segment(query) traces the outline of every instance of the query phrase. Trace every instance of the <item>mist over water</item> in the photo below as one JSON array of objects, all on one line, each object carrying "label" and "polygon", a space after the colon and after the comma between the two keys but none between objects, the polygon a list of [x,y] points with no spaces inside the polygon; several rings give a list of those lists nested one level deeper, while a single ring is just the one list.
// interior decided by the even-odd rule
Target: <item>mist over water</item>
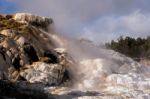
[{"label": "mist over water", "polygon": [[[72,87],[76,89],[83,90],[100,90],[98,91],[106,90],[110,87],[119,86],[124,86],[128,89],[129,87],[135,89],[135,88],[140,89],[141,88],[145,89],[145,85],[146,86],[150,87],[149,81],[145,81],[146,78],[150,78],[148,77],[150,68],[148,66],[144,66],[129,58],[119,53],[112,50],[109,50],[104,47],[95,45],[92,43],[85,40],[79,40],[72,38],[70,38],[56,34],[49,34],[49,35],[58,46],[56,47],[64,48],[68,54],[69,58],[71,56],[70,61],[74,62],[72,64],[69,68],[69,72],[71,73],[71,78],[73,83]],[[134,87],[134,85],[137,86],[143,86],[141,87]],[[143,81],[143,83],[141,82],[139,81]]]}]

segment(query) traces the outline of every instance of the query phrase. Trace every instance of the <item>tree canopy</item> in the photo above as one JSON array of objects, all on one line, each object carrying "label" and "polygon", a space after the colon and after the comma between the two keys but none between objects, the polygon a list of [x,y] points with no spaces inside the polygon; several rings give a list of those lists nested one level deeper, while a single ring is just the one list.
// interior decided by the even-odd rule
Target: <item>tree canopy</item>
[{"label": "tree canopy", "polygon": [[146,38],[142,38],[138,37],[140,38],[136,38],[128,37],[129,36],[125,37],[122,36],[120,37],[115,41],[113,39],[110,43],[106,43],[106,47],[107,47],[123,54],[130,57],[135,58],[150,58],[150,36]]}]

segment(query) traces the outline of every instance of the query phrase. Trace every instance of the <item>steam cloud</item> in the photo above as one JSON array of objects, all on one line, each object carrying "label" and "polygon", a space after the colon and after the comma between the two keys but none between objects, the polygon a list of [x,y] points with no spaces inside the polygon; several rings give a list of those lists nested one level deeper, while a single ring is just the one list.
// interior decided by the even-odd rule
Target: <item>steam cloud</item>
[{"label": "steam cloud", "polygon": [[[93,41],[98,40],[95,42],[102,42],[109,41],[113,38],[114,39],[118,38],[118,36],[122,35],[126,36],[137,37],[145,37],[149,35],[150,29],[149,27],[150,23],[150,14],[146,14],[146,15],[143,14],[138,11],[135,12],[130,14],[126,16],[121,16],[117,18],[113,17],[104,17],[99,19],[91,25],[87,27],[84,28],[83,32],[82,37],[86,37],[91,40]],[[103,39],[99,37],[103,37],[105,39]]]},{"label": "steam cloud", "polygon": [[149,4],[150,2],[149,0],[135,0],[137,1],[131,0],[41,0],[22,0],[24,1],[18,0],[6,0],[10,2],[15,2],[18,7],[19,8],[15,11],[18,12],[29,12],[35,14],[52,17],[57,27],[60,31],[64,30],[63,31],[71,36],[81,37],[90,39],[95,41],[96,42],[103,42],[108,41],[117,37],[121,35],[127,35],[136,37],[139,36],[143,36],[143,37],[148,35],[150,31],[148,26],[150,25],[150,19],[149,17],[150,15],[148,11],[150,10]]}]

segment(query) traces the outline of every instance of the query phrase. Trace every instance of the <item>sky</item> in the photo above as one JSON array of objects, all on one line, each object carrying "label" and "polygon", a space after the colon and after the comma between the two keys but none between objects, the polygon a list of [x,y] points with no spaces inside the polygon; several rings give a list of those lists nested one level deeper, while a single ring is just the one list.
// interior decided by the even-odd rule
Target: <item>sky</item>
[{"label": "sky", "polygon": [[0,0],[0,13],[5,14],[9,13],[13,13],[16,9],[16,7],[15,3],[11,2],[7,0]]},{"label": "sky", "polygon": [[64,34],[68,35],[72,37],[85,38],[93,41],[98,43],[103,42],[107,42],[120,36],[144,37],[150,35],[150,27],[149,29],[150,23],[150,8],[149,3],[150,5],[150,0],[0,0],[0,13],[10,13],[25,12],[35,14],[37,15],[51,17],[54,21],[55,25],[58,31]]}]

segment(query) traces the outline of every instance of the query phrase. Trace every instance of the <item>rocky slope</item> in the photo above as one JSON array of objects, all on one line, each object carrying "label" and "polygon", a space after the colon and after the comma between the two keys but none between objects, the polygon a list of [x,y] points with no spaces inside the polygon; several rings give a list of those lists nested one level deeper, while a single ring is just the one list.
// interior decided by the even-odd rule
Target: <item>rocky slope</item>
[{"label": "rocky slope", "polygon": [[13,81],[14,82],[18,81],[20,82],[24,81],[32,83],[40,83],[42,84],[51,86],[52,85],[58,85],[62,84],[68,79],[66,65],[67,67],[67,62],[65,58],[66,53],[60,48],[56,48],[56,46],[55,42],[51,42],[53,38],[48,37],[48,31],[50,32],[53,30],[48,30],[50,26],[53,24],[52,19],[33,15],[32,14],[18,13],[19,14],[9,15],[0,15],[0,68],[0,80],[6,80],[11,82]]},{"label": "rocky slope", "polygon": [[52,28],[53,22],[51,18],[42,17],[26,13],[19,13],[12,15],[0,15],[0,98],[5,99],[9,98],[18,99],[54,99],[96,99],[150,99],[150,67],[142,65],[123,55],[113,51],[98,47],[88,42],[88,43],[82,41],[72,40],[68,38],[62,38],[56,34],[54,32]]}]

